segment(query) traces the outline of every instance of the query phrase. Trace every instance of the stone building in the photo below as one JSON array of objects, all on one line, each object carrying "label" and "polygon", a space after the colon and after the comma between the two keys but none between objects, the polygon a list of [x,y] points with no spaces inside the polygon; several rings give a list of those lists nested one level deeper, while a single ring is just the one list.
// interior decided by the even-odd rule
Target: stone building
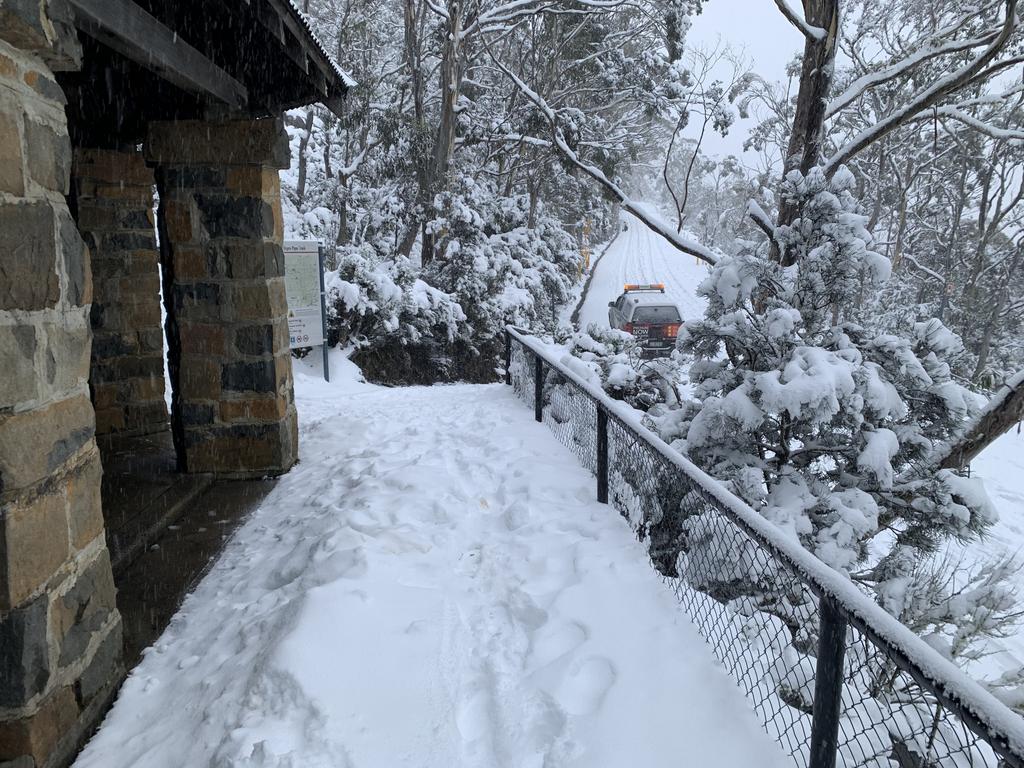
[{"label": "stone building", "polygon": [[[282,221],[278,172],[290,162],[281,114],[288,108],[318,101],[337,111],[348,84],[289,0],[0,0],[0,766],[35,767],[65,765],[108,705],[122,677],[121,628],[105,528],[101,480],[107,460],[98,446],[108,436],[169,434],[179,473],[228,478],[285,473],[297,459],[297,435],[283,282]],[[172,407],[165,406],[165,343]]]}]

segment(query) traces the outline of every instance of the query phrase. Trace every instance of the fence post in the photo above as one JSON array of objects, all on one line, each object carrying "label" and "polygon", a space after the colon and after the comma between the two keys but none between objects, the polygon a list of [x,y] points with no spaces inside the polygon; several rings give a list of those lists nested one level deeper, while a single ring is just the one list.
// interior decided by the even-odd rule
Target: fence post
[{"label": "fence post", "polygon": [[601,503],[608,503],[608,418],[607,413],[600,405],[595,403],[597,410],[597,500]]},{"label": "fence post", "polygon": [[535,419],[538,423],[543,421],[543,390],[544,368],[543,360],[539,354],[534,353],[535,359]]},{"label": "fence post", "polygon": [[506,328],[504,333],[505,337],[505,385],[511,385],[512,381],[511,372],[512,340],[510,331]]},{"label": "fence post", "polygon": [[847,622],[844,616],[832,598],[823,596],[819,602],[820,626],[815,681],[809,764],[809,768],[835,768],[841,703]]}]

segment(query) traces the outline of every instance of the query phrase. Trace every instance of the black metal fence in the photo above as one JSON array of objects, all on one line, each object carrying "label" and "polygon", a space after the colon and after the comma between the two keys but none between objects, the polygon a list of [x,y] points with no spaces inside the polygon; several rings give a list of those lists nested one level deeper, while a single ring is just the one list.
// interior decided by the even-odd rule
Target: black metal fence
[{"label": "black metal fence", "polygon": [[648,548],[651,559],[721,663],[742,688],[765,727],[801,768],[872,766],[891,768],[961,768],[967,766],[1024,766],[1024,721],[879,607],[841,575],[826,566],[640,424],[633,411],[572,370],[538,340],[510,327],[506,333],[506,381],[585,467],[596,474],[596,496],[620,512]]}]

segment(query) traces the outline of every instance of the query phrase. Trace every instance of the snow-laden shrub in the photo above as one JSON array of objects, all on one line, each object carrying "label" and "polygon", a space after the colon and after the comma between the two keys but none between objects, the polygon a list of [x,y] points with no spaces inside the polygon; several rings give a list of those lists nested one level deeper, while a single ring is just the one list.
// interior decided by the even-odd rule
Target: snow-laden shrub
[{"label": "snow-laden shrub", "polygon": [[[369,367],[364,371],[370,378],[398,382],[413,380],[424,381],[448,378],[447,361],[451,356],[450,347],[466,336],[466,317],[457,301],[447,294],[429,285],[417,276],[417,270],[405,259],[390,260],[382,258],[368,244],[358,247],[339,248],[337,253],[338,269],[326,274],[329,333],[333,342],[357,347],[356,362]],[[409,370],[414,360],[422,364],[420,370]]]},{"label": "snow-laden shrub", "polygon": [[871,239],[852,193],[853,176],[841,169],[830,181],[817,169],[805,177],[793,172],[786,179],[785,192],[800,208],[798,219],[775,235],[796,258],[790,266],[771,258],[767,245],[721,260],[699,290],[710,301],[704,320],[687,325],[680,339],[680,349],[696,358],[689,373],[700,406],[673,424],[681,445],[698,464],[730,484],[738,494],[827,563],[883,590],[886,577],[877,565],[908,546],[924,557],[946,537],[972,537],[992,522],[994,513],[978,483],[949,471],[928,470],[927,458],[935,445],[951,438],[976,405],[973,397],[950,374],[950,360],[960,348],[958,339],[936,320],[920,323],[910,339],[881,331],[871,317],[857,317],[854,299],[863,286],[877,286],[889,277],[889,262],[869,248]]},{"label": "snow-laden shrub", "polygon": [[504,197],[493,193],[473,179],[465,176],[453,179],[450,191],[438,195],[434,202],[436,214],[427,229],[435,238],[436,257],[424,267],[424,279],[455,297],[464,310],[472,333],[470,354],[478,360],[477,365],[467,358],[463,363],[481,373],[494,369],[500,353],[504,325],[511,323],[545,335],[556,331],[560,312],[570,299],[572,287],[580,279],[581,257],[577,243],[557,220],[545,214],[543,209],[535,210],[531,221],[529,202],[525,196]]},{"label": "snow-laden shrub", "polygon": [[622,400],[637,409],[649,411],[661,403],[673,408],[680,401],[676,387],[678,368],[675,362],[669,359],[644,360],[632,335],[621,330],[604,328],[592,323],[586,330],[573,335],[569,352],[576,370],[602,387],[614,399]]}]

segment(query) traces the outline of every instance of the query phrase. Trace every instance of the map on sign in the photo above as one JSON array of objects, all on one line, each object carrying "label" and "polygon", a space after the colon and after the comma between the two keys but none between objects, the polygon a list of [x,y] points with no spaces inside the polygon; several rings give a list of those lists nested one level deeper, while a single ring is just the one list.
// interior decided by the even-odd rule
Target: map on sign
[{"label": "map on sign", "polygon": [[325,341],[323,334],[323,308],[321,300],[321,271],[318,241],[284,241],[285,275],[290,343],[291,349],[323,345]]}]

